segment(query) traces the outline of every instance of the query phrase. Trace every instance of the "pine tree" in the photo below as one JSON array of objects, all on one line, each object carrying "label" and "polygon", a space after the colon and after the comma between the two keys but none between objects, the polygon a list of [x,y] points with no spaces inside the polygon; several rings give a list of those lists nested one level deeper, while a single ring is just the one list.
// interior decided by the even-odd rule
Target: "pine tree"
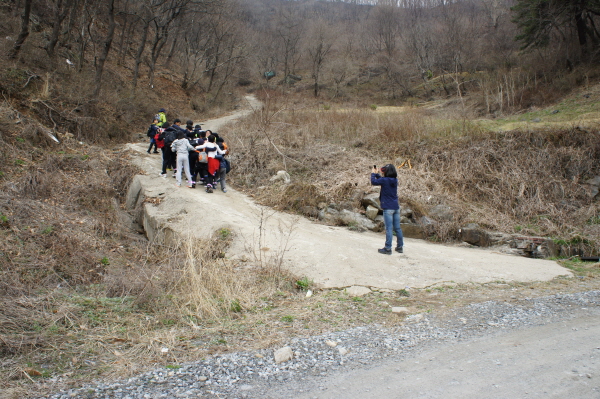
[{"label": "pine tree", "polygon": [[516,5],[511,8],[514,14],[513,20],[521,32],[516,36],[516,40],[522,42],[522,49],[546,47],[550,44],[553,38],[559,38],[565,42],[576,38],[580,46],[581,52],[584,57],[588,54],[590,42],[596,52],[600,41],[600,34],[597,27],[600,26],[600,0],[518,0]]}]

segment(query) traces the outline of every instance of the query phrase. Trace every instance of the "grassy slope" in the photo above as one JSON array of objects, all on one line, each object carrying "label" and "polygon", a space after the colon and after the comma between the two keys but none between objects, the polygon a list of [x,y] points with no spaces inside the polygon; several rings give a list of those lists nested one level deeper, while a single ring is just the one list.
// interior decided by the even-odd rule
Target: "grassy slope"
[{"label": "grassy slope", "polygon": [[598,129],[600,126],[600,85],[596,84],[588,87],[578,88],[555,104],[547,106],[543,108],[495,119],[483,119],[478,121],[484,128],[496,131],[507,131],[521,129],[527,130],[532,129],[562,129],[576,127]]}]

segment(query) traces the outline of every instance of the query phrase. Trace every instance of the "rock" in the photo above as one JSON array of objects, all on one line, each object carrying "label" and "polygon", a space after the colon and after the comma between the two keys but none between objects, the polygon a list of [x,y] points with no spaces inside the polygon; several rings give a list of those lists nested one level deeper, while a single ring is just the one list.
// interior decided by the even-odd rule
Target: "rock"
[{"label": "rock", "polygon": [[401,217],[405,217],[411,219],[413,216],[413,210],[407,206],[403,205],[401,205],[400,209],[400,213]]},{"label": "rock", "polygon": [[371,288],[360,286],[352,286],[345,289],[345,290],[348,295],[352,297],[359,297],[363,296],[372,292]]},{"label": "rock", "polygon": [[366,207],[366,215],[369,219],[374,220],[378,216],[379,212],[379,211],[377,208],[370,205]]},{"label": "rock", "polygon": [[350,210],[350,211],[354,209],[354,206],[352,202],[350,201],[342,201],[337,205],[337,209],[340,210]]},{"label": "rock", "polygon": [[293,349],[288,346],[280,348],[276,352],[275,350],[274,357],[275,361],[277,364],[288,361],[292,359],[294,355],[292,350]]},{"label": "rock", "polygon": [[338,350],[339,354],[342,356],[343,356],[349,353],[348,349],[347,349],[343,347],[339,347]]},{"label": "rock", "polygon": [[430,226],[435,224],[435,221],[430,218],[426,216],[424,216],[419,219],[419,225],[426,227],[426,226]]},{"label": "rock", "polygon": [[392,313],[399,314],[407,314],[409,313],[409,309],[406,307],[392,307]]},{"label": "rock", "polygon": [[585,181],[585,185],[586,184],[597,186],[600,186],[600,176],[596,176],[594,177],[589,179]]},{"label": "rock", "polygon": [[326,340],[325,342],[328,346],[332,347],[332,348],[337,346],[337,342],[330,340]]},{"label": "rock", "polygon": [[338,225],[341,223],[340,218],[339,211],[333,208],[329,207],[327,207],[319,212],[318,217],[319,219],[327,224],[332,225]]},{"label": "rock", "polygon": [[198,379],[199,381],[204,382],[208,380],[209,379],[205,376],[200,376]]},{"label": "rock", "polygon": [[476,246],[485,247],[509,244],[513,239],[512,235],[499,232],[490,232],[483,229],[476,223],[471,223],[459,230],[459,236],[462,241]]},{"label": "rock", "polygon": [[487,233],[478,226],[480,225],[472,223],[463,228],[459,229],[459,236],[461,240],[470,244],[482,247],[486,247],[490,245],[490,241]]},{"label": "rock", "polygon": [[378,210],[382,210],[379,199],[379,193],[371,193],[364,196],[361,201],[363,207],[367,208],[368,206],[372,206],[378,209]]},{"label": "rock", "polygon": [[412,223],[412,220],[404,216],[401,216],[400,219],[400,223]]},{"label": "rock", "polygon": [[344,224],[354,228],[359,231],[362,231],[374,229],[377,226],[371,220],[364,216],[358,213],[347,210],[342,210],[339,214],[339,218]]},{"label": "rock", "polygon": [[554,110],[550,113],[553,115],[556,114],[560,112],[559,110]]},{"label": "rock", "polygon": [[429,215],[434,219],[438,221],[452,221],[454,217],[452,208],[446,205],[438,205],[434,207],[429,211]]},{"label": "rock", "polygon": [[312,297],[313,293],[312,290],[308,290],[306,293],[306,298],[308,298]]},{"label": "rock", "polygon": [[401,228],[403,233],[403,237],[410,238],[424,239],[425,237],[425,233],[423,227],[419,225],[410,223],[409,224],[405,224],[401,223]]},{"label": "rock", "polygon": [[513,239],[513,235],[499,232],[487,232],[488,237],[490,246],[507,244]]},{"label": "rock", "polygon": [[589,185],[590,187],[590,194],[592,198],[595,198],[600,192],[600,176],[596,176],[592,178],[585,181],[584,183]]},{"label": "rock", "polygon": [[302,206],[299,210],[300,213],[306,216],[314,218],[318,218],[319,216],[319,210],[317,207],[311,206]]},{"label": "rock", "polygon": [[327,206],[328,205],[324,202],[320,202],[319,204],[318,202],[317,208],[320,210],[322,210],[326,208]]},{"label": "rock", "polygon": [[349,196],[349,201],[353,202],[354,203],[361,201],[364,195],[364,191],[361,189],[355,188],[357,189],[352,190],[351,194]]},{"label": "rock", "polygon": [[384,219],[382,215],[378,215],[375,219],[374,218],[375,228],[371,230],[375,232],[380,232],[385,230]]},{"label": "rock", "polygon": [[285,171],[281,170],[276,173],[276,175],[272,176],[269,180],[273,182],[281,181],[285,184],[289,184],[291,181],[290,175]]},{"label": "rock", "polygon": [[546,258],[558,255],[559,249],[556,245],[553,240],[542,237],[536,237],[516,236],[510,243],[510,247],[517,249],[519,254],[526,257],[537,258]]}]

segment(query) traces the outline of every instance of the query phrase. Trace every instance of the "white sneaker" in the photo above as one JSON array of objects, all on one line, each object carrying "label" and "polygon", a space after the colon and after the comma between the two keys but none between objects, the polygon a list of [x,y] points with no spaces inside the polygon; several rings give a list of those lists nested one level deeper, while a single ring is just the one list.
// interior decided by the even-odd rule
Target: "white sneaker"
[{"label": "white sneaker", "polygon": [[159,176],[165,178],[167,177],[167,174],[165,173],[166,174],[160,173]]}]

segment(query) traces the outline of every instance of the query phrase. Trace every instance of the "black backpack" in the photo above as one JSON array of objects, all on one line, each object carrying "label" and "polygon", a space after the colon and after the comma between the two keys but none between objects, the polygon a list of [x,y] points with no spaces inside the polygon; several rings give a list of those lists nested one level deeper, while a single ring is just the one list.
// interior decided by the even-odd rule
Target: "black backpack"
[{"label": "black backpack", "polygon": [[164,136],[165,146],[166,146],[170,147],[172,143],[176,140],[177,134],[178,133],[174,130],[171,130],[169,129],[164,132]]}]

